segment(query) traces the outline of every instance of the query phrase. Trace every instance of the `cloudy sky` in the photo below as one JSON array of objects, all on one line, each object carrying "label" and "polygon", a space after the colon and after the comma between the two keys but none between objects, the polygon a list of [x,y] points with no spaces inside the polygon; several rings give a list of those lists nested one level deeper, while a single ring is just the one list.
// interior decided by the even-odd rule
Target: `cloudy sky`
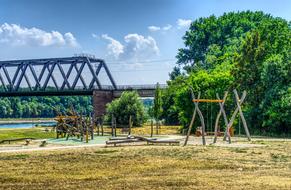
[{"label": "cloudy sky", "polygon": [[212,14],[219,16],[225,12],[247,10],[261,10],[274,16],[279,16],[291,21],[291,0],[285,0],[192,0],[88,0],[0,0],[0,60],[57,57],[72,56],[77,53],[87,53],[92,54],[99,58],[105,59],[115,79],[118,84],[152,84],[157,82],[164,83],[168,78],[168,74],[176,63],[175,57],[177,53],[177,49],[183,47],[182,37],[192,21],[200,17],[206,17]]}]

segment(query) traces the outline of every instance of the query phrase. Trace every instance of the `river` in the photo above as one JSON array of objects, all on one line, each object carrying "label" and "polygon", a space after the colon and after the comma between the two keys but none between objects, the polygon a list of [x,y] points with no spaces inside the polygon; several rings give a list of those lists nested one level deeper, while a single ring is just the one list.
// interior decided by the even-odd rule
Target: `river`
[{"label": "river", "polygon": [[20,123],[22,122],[12,123],[0,123],[0,129],[4,129],[5,128],[9,129],[16,128],[32,128],[38,126],[43,126],[43,127],[47,126],[51,126],[56,124],[56,122],[51,122],[52,121],[48,122],[28,122]]}]

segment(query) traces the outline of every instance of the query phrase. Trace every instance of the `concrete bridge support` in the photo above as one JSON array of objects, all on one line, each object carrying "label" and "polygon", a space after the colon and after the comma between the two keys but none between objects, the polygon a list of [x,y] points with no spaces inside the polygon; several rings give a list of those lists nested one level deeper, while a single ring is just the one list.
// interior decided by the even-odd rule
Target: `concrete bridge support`
[{"label": "concrete bridge support", "polygon": [[102,116],[106,113],[106,104],[111,102],[114,98],[113,96],[113,92],[111,91],[106,91],[94,90],[93,92],[93,96],[92,100],[93,102],[93,106],[94,118]]}]

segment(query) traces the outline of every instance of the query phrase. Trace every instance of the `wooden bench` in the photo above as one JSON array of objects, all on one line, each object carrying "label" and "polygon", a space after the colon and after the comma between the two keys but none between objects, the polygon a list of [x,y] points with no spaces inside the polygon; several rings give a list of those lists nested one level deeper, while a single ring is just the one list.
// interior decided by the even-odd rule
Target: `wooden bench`
[{"label": "wooden bench", "polygon": [[127,137],[114,137],[109,139],[111,140],[106,141],[107,146],[108,145],[113,144],[115,147],[118,144],[128,143],[139,142],[144,142],[156,144],[160,144],[165,143],[170,145],[174,144],[176,145],[181,143],[177,140],[165,139],[161,139],[159,140],[155,138],[149,138],[138,136],[129,136]]}]

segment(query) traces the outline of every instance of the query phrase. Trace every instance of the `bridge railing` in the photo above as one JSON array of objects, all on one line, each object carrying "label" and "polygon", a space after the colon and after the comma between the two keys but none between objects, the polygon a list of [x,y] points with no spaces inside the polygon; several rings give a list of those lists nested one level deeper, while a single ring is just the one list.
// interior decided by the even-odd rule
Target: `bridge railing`
[{"label": "bridge railing", "polygon": [[[114,89],[114,87],[110,85],[102,85],[101,88],[103,90],[121,90],[119,91],[128,90],[152,90],[156,89],[157,85],[155,84],[147,84],[143,85],[117,85],[117,89]],[[167,88],[167,85],[165,84],[161,84],[159,85],[161,89],[163,89]],[[97,89],[98,91],[98,87],[96,86],[95,85],[93,89]]]},{"label": "bridge railing", "polygon": [[[73,89],[76,91],[92,90],[106,90],[110,91],[115,90],[121,91],[132,90],[152,90],[156,89],[157,85],[155,84],[148,84],[144,85],[116,85],[117,89],[116,89],[111,85],[101,85],[101,89],[98,86],[94,85],[92,89],[84,89],[84,87],[82,86],[77,86]],[[39,91],[47,92],[51,92],[60,91],[54,87],[48,86],[45,90],[37,89]],[[34,90],[27,87],[23,88],[19,88],[18,91],[19,92],[33,92]],[[167,85],[165,84],[159,84],[160,88],[163,89],[167,88]],[[5,90],[0,84],[0,92],[5,92]],[[72,91],[72,89],[65,88],[61,90],[64,91]],[[5,87],[8,88],[8,87],[9,86]]]}]

